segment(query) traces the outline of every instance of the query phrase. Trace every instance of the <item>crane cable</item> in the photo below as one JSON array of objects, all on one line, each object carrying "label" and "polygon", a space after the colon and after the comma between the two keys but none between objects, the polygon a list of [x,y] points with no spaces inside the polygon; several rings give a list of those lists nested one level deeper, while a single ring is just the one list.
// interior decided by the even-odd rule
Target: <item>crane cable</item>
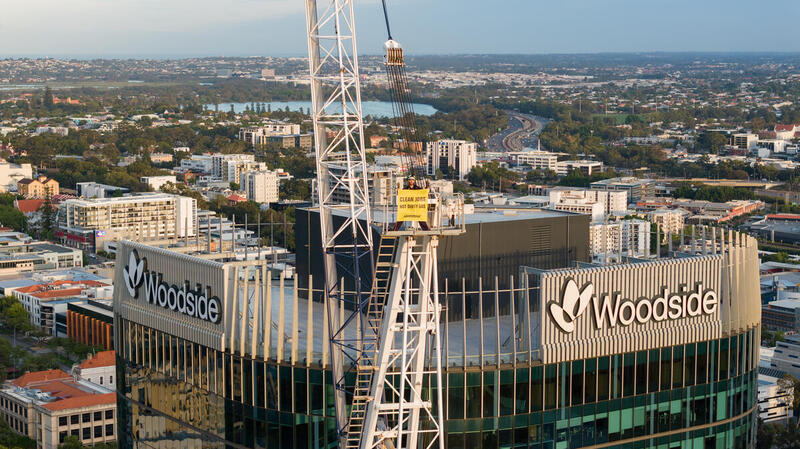
[{"label": "crane cable", "polygon": [[[420,176],[424,174],[424,169],[421,159],[421,154],[417,154],[412,145],[416,132],[415,125],[415,116],[408,86],[402,47],[392,37],[386,0],[382,0],[382,4],[388,39],[386,46],[385,66],[388,79],[389,90],[391,94],[395,126],[399,128],[405,147],[400,149],[412,153],[401,157],[408,166],[410,175],[416,175]],[[425,149],[421,148],[420,153]]]}]

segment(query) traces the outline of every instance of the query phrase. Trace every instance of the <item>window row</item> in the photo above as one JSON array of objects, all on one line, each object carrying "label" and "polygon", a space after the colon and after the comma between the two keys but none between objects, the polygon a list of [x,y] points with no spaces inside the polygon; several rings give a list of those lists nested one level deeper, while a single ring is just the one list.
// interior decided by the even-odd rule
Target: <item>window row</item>
[{"label": "window row", "polygon": [[115,433],[113,424],[108,424],[104,426],[100,425],[84,427],[81,429],[73,429],[69,432],[65,431],[59,431],[59,443],[63,443],[68,435],[76,436],[85,441],[98,438],[109,437],[113,437]]},{"label": "window row", "polygon": [[114,412],[112,408],[104,411],[87,412],[87,413],[59,416],[58,419],[59,426],[65,426],[71,424],[87,423],[93,421],[101,421],[105,415],[105,419],[110,420],[114,418]]}]

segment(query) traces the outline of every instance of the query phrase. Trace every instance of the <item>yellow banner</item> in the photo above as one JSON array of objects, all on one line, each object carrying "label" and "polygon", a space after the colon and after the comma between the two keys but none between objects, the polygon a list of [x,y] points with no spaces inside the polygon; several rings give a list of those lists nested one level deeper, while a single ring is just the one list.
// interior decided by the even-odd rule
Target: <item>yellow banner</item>
[{"label": "yellow banner", "polygon": [[398,193],[398,222],[405,221],[410,221],[427,222],[427,211],[428,189],[400,189]]}]

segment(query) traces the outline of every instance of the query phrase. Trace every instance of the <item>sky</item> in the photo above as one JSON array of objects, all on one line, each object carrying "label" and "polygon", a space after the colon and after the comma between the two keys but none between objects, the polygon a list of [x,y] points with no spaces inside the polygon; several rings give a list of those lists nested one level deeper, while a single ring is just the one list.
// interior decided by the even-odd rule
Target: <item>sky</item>
[{"label": "sky", "polygon": [[[408,54],[457,54],[514,53],[535,54],[623,52],[757,52],[761,51],[800,52],[800,41],[796,36],[796,21],[800,14],[800,1],[789,0],[584,0],[387,0],[394,38],[403,44]],[[0,57],[34,56],[113,57],[263,56],[302,56],[306,54],[304,0],[0,0]],[[386,35],[379,0],[355,0],[359,50],[363,54],[381,54]],[[321,6],[330,0],[318,0]]]}]

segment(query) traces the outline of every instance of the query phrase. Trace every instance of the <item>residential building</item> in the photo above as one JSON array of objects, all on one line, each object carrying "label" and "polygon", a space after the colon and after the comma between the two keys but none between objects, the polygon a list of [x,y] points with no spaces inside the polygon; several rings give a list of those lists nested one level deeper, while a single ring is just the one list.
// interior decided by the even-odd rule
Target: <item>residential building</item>
[{"label": "residential building", "polygon": [[686,214],[683,210],[657,209],[647,213],[648,220],[652,223],[656,224],[660,228],[660,232],[666,234],[679,235],[684,227],[684,218]]},{"label": "residential building", "polygon": [[13,164],[0,159],[0,192],[16,192],[18,182],[24,179],[29,179],[33,177],[33,172],[31,164],[26,163],[22,164]]},{"label": "residential building", "polygon": [[55,179],[49,178],[43,175],[41,175],[34,179],[24,178],[17,182],[17,193],[28,198],[47,198],[59,194],[59,184]]},{"label": "residential building", "polygon": [[117,396],[113,389],[100,386],[88,381],[76,379],[61,369],[27,373],[16,379],[6,382],[0,392],[0,414],[15,432],[36,441],[36,447],[40,449],[58,449],[68,435],[76,436],[82,444],[89,446],[100,443],[112,443],[117,441],[117,425],[116,420]]},{"label": "residential building", "polygon": [[116,362],[115,351],[111,350],[107,350],[96,353],[86,360],[72,367],[72,375],[79,380],[83,380],[114,390],[116,389]]},{"label": "residential building", "polygon": [[87,199],[98,198],[118,197],[130,192],[130,189],[122,187],[102,184],[94,182],[81,182],[76,184],[76,188],[78,192],[78,197]]},{"label": "residential building", "polygon": [[591,223],[590,228],[590,244],[594,260],[600,263],[619,262],[626,257],[637,258],[649,258],[651,238],[650,231],[650,223],[643,220],[630,219],[600,223]]},{"label": "residential building", "polygon": [[644,197],[650,197],[654,196],[655,190],[655,181],[647,179],[641,179],[634,177],[618,177],[592,182],[589,188],[597,190],[624,190],[628,192],[628,197],[630,202],[635,202]]},{"label": "residential building", "polygon": [[[367,180],[369,199],[372,206],[383,206],[392,204],[399,188],[402,188],[404,178],[401,172],[395,168],[383,166],[367,166]],[[337,178],[341,178],[345,172],[344,166],[333,164],[328,167],[333,176],[329,176],[329,189],[336,189],[331,193],[331,198],[334,203],[346,203],[350,202],[349,193],[344,187],[337,183]],[[316,204],[317,198],[316,183],[313,183],[314,190],[312,198]]]},{"label": "residential building", "polygon": [[[68,303],[65,319],[66,335],[74,340],[90,346],[98,346],[109,350],[114,348],[113,333],[113,308],[110,301],[91,299]],[[57,322],[58,327],[58,315]]]},{"label": "residential building", "polygon": [[49,133],[55,134],[61,136],[67,136],[69,133],[69,128],[61,126],[40,126],[35,129],[35,134],[38,135]]},{"label": "residential building", "polygon": [[585,176],[590,176],[603,170],[603,163],[598,161],[574,160],[562,161],[556,163],[556,173],[560,176],[565,176],[574,171],[578,171]]},{"label": "residential building", "polygon": [[279,185],[280,183],[277,171],[262,170],[264,171],[251,171],[244,173],[240,176],[241,182],[241,189],[246,195],[247,199],[260,203],[270,203],[279,201]]},{"label": "residential building", "polygon": [[173,175],[166,175],[162,176],[146,176],[140,178],[140,182],[147,185],[154,191],[159,192],[162,186],[169,184],[177,185],[177,178]]},{"label": "residential building", "polygon": [[216,178],[224,182],[232,182],[240,184],[241,180],[241,174],[250,171],[257,171],[266,170],[266,164],[255,161],[255,156],[252,154],[216,154],[211,156],[212,162],[212,177]]},{"label": "residential building", "polygon": [[147,193],[120,197],[97,199],[75,199],[65,201],[59,204],[57,237],[65,244],[92,251],[102,248],[103,242],[124,239],[152,241],[194,236],[196,223],[197,211],[196,199],[164,193]]},{"label": "residential building", "polygon": [[445,139],[427,143],[426,147],[427,173],[431,176],[435,175],[437,171],[448,172],[451,168],[460,181],[464,178],[477,163],[477,143],[460,140]]}]

